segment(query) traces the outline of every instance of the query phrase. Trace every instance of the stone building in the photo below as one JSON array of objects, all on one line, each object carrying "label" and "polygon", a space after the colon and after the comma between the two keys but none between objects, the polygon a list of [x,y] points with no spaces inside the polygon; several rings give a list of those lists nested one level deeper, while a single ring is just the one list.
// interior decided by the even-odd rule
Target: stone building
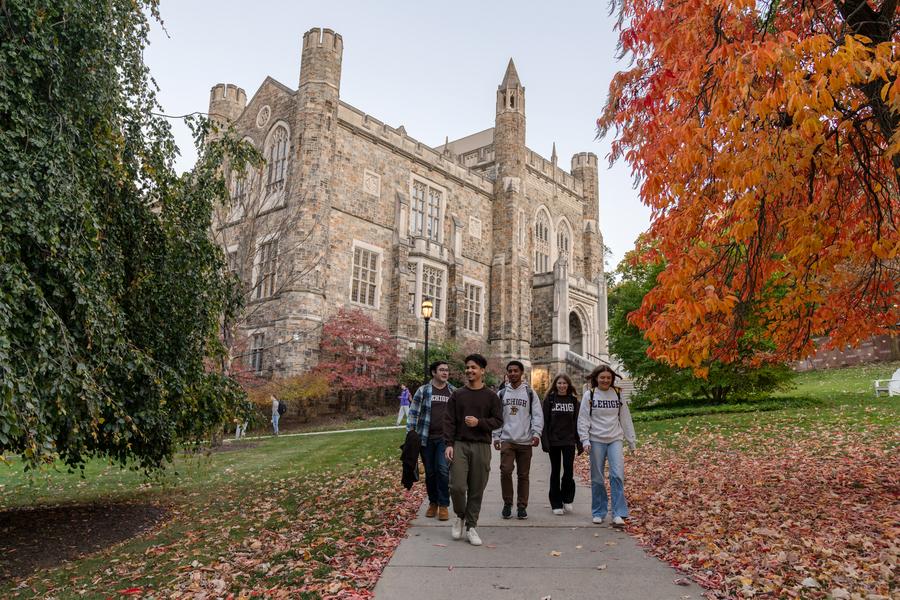
[{"label": "stone building", "polygon": [[495,126],[434,148],[340,100],[343,37],[328,29],[313,28],[303,35],[299,85],[295,90],[268,77],[248,102],[243,88],[221,83],[211,89],[209,112],[215,120],[228,123],[265,155],[265,167],[245,173],[231,173],[233,209],[218,219],[216,233],[249,291],[249,316],[240,334],[247,336],[252,369],[279,376],[301,373],[315,364],[322,322],[342,306],[358,307],[387,328],[406,349],[423,343],[424,325],[418,310],[424,297],[432,298],[435,306],[429,339],[455,338],[464,346],[481,347],[503,362],[516,357],[529,366],[536,386],[559,370],[582,371],[608,360],[606,296],[601,237],[598,225],[598,159],[592,152],[575,154],[569,172],[558,166],[555,145],[549,160],[526,146],[526,93],[511,59],[496,93]]}]

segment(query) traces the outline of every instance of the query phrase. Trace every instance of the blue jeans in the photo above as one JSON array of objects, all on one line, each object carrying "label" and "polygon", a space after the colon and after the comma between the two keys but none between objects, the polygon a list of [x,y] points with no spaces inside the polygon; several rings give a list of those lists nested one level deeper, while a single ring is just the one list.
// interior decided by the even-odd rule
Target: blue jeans
[{"label": "blue jeans", "polygon": [[609,477],[613,516],[625,518],[629,515],[624,492],[624,462],[623,441],[609,443],[591,442],[590,447],[592,510],[592,517],[605,517],[608,511],[608,503],[607,492],[604,482],[604,462],[609,461]]},{"label": "blue jeans", "polygon": [[445,443],[443,439],[434,439],[429,437],[426,445],[421,449],[421,453],[426,475],[426,486],[429,503],[444,507],[449,506],[450,501],[449,494],[449,467],[445,455]]},{"label": "blue jeans", "polygon": [[280,414],[276,412],[272,414],[272,423],[275,436],[276,434],[277,436],[279,432],[278,423],[279,425]]}]

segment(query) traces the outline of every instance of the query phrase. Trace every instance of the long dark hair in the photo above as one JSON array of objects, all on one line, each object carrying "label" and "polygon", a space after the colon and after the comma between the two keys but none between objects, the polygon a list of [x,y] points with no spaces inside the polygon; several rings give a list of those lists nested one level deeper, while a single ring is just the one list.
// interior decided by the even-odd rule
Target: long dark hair
[{"label": "long dark hair", "polygon": [[611,387],[614,387],[615,382],[617,375],[611,367],[607,365],[600,365],[594,369],[589,376],[589,380],[591,388],[595,388],[599,387],[597,381],[599,374],[605,372],[609,372],[612,376]]},{"label": "long dark hair", "polygon": [[553,380],[548,395],[558,396],[556,384],[561,379],[567,382],[568,386],[567,391],[567,396],[575,397],[575,391],[573,383],[570,377],[565,373],[559,373]]}]

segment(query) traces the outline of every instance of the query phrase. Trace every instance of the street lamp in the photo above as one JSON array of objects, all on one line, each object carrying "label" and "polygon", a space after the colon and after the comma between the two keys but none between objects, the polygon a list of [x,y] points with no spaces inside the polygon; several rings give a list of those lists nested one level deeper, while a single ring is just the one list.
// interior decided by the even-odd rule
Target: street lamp
[{"label": "street lamp", "polygon": [[425,383],[427,384],[430,377],[429,368],[429,350],[428,346],[429,330],[429,322],[433,314],[433,310],[434,306],[432,301],[426,297],[423,301],[421,307],[421,314],[425,323],[424,346],[424,368],[423,372],[425,377]]}]

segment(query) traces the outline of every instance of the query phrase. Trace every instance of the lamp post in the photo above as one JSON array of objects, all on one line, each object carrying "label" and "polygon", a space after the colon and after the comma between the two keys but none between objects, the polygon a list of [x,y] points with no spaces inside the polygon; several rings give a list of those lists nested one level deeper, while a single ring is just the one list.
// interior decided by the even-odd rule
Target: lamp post
[{"label": "lamp post", "polygon": [[429,365],[429,348],[428,344],[429,338],[429,322],[433,314],[433,303],[429,298],[425,298],[422,303],[421,308],[421,314],[425,322],[424,343],[424,368],[423,373],[425,377],[425,382],[427,385],[430,375],[428,367]]}]

